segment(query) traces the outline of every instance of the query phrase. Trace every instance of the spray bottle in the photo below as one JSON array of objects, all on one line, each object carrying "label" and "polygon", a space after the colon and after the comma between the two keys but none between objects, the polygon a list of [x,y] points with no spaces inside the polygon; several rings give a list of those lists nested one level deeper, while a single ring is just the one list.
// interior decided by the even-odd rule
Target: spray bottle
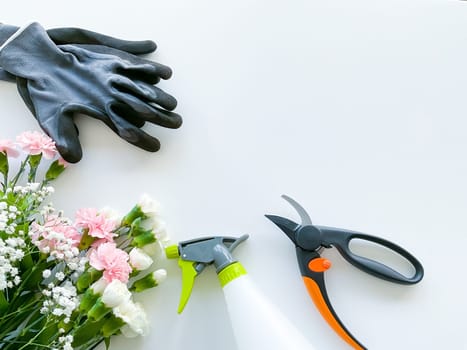
[{"label": "spray bottle", "polygon": [[245,235],[238,238],[218,236],[202,238],[181,242],[177,245],[166,247],[166,254],[168,258],[178,258],[178,263],[182,271],[182,290],[178,312],[182,312],[191,294],[195,277],[201,273],[207,265],[214,264],[221,285],[223,290],[232,326],[239,350],[256,350],[262,348],[270,350],[288,350],[292,349],[313,350],[314,348],[308,341],[281,313],[276,307],[267,300],[255,286],[241,263],[235,260],[231,254],[238,245],[247,239],[249,235]]}]

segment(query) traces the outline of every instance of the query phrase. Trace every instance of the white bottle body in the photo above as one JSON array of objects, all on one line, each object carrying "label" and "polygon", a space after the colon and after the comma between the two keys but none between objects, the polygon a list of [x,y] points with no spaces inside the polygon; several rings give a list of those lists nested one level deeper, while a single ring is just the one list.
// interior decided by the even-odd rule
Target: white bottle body
[{"label": "white bottle body", "polygon": [[285,316],[260,293],[248,275],[243,275],[226,284],[223,289],[233,329],[237,344],[239,350],[258,350],[262,349],[273,350],[315,350],[308,340],[297,330]]}]

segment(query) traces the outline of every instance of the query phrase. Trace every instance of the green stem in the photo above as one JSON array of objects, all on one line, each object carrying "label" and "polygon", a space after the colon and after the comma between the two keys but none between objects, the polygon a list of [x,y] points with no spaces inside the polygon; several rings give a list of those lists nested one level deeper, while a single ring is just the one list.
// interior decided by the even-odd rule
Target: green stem
[{"label": "green stem", "polygon": [[89,350],[92,350],[98,347],[105,339],[103,338],[101,339],[97,339],[99,340],[95,341],[95,343],[90,346]]},{"label": "green stem", "polygon": [[25,169],[27,163],[28,163],[30,156],[28,155],[21,163],[20,168],[18,172],[12,180],[11,188],[12,187],[16,186],[17,182],[23,173]]},{"label": "green stem", "polygon": [[8,174],[4,174],[4,181],[2,185],[3,189],[3,192],[6,192],[6,190],[8,182]]},{"label": "green stem", "polygon": [[43,332],[49,327],[53,326],[53,324],[52,324],[48,326],[47,325],[48,322],[46,322],[46,323],[42,329],[38,332],[36,333],[34,337],[31,338],[28,342],[18,349],[19,350],[21,350],[25,348],[29,345],[31,345],[34,341],[35,340],[39,337],[39,335]]},{"label": "green stem", "polygon": [[[3,324],[1,329],[3,333],[0,333],[0,345],[4,338],[12,332],[16,330],[23,324],[27,325],[30,321],[39,316],[40,317],[31,323],[27,328],[23,328],[23,331],[32,327],[45,316],[40,314],[40,312],[36,307],[35,309],[36,311],[32,313],[28,312],[24,315],[21,315],[21,317],[17,317],[6,324]],[[1,349],[6,350],[9,348],[9,340],[7,347]],[[15,347],[14,350],[18,350]]]},{"label": "green stem", "polygon": [[[25,345],[30,345],[42,348],[48,349],[52,349],[53,348],[48,345],[47,345],[31,342],[30,341]],[[20,341],[10,340],[12,341],[8,341],[8,344],[24,344],[26,343],[26,339],[25,341]],[[5,349],[7,349],[6,347]]]},{"label": "green stem", "polygon": [[40,268],[40,266],[36,265],[30,269],[28,274],[23,280],[18,288],[15,292],[10,301],[10,305],[14,305],[17,297],[19,297],[24,288],[25,288],[26,284],[33,274],[34,272]]},{"label": "green stem", "polygon": [[38,153],[40,154],[31,155],[29,159],[29,166],[30,170],[28,176],[28,181],[31,183],[35,182],[36,173],[42,158],[42,153]]},{"label": "green stem", "polygon": [[[34,309],[34,307],[32,307],[36,305],[36,300],[33,301],[33,302],[23,307],[21,307],[16,310],[1,316],[0,319],[0,324],[1,326],[1,321],[2,323],[5,319],[9,319],[8,318],[24,311],[28,311],[28,314],[30,309]],[[0,330],[2,327],[0,326]]]}]

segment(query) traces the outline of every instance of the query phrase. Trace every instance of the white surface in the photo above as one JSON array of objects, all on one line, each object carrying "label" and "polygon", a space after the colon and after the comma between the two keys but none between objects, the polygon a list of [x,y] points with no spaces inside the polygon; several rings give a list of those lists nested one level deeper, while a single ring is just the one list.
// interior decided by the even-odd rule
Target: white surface
[{"label": "white surface", "polygon": [[[423,263],[427,274],[421,284],[410,287],[392,284],[367,275],[347,264],[334,250],[324,253],[334,264],[327,274],[327,287],[335,309],[353,334],[370,349],[467,349],[465,314],[467,310],[465,272],[467,181],[467,3],[453,0],[384,0],[228,1],[189,0],[116,2],[82,0],[29,2],[9,1],[2,5],[2,22],[21,25],[35,19],[47,27],[75,25],[130,39],[154,39],[160,48],[153,58],[174,68],[174,77],[161,86],[177,97],[185,123],[178,132],[150,126],[149,130],[161,138],[163,149],[157,154],[148,154],[124,143],[98,122],[84,118],[79,120],[85,158],[58,181],[54,203],[71,215],[78,207],[110,205],[124,212],[145,191],[161,200],[174,242],[204,235],[252,235],[235,253],[263,293],[275,304],[318,349],[349,349],[321,318],[307,294],[299,274],[293,246],[283,234],[262,216],[266,213],[296,217],[294,212],[279,196],[286,192],[308,209],[315,223],[351,229],[382,236],[398,243],[414,253]],[[146,339],[114,339],[112,350],[236,349],[223,295],[212,268],[197,278],[192,296],[182,316],[176,313],[182,278],[175,261],[160,263],[168,268],[168,280],[157,289],[140,296],[150,313],[153,330]],[[12,137],[24,130],[38,128],[11,84],[0,83],[0,116],[2,137]]]},{"label": "white surface", "polygon": [[[224,286],[223,290],[231,324],[238,349],[247,350],[255,350],[261,348],[271,350],[288,350],[292,349],[311,350],[317,350],[312,344],[268,299],[258,288],[248,274],[237,278]],[[254,336],[252,336],[252,330],[254,330]]]}]

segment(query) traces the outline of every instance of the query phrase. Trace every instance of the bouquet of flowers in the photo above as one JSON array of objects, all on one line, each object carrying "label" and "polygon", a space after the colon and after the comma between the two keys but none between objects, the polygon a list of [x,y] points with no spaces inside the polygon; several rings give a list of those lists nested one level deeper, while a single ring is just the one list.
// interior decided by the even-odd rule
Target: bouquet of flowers
[{"label": "bouquet of flowers", "polygon": [[[161,269],[154,271],[152,255],[160,243],[166,240],[164,225],[158,214],[157,203],[145,195],[124,217],[119,217],[110,209],[83,208],[77,211],[73,222],[47,202],[47,197],[55,191],[50,185],[65,169],[67,165],[58,155],[53,141],[45,135],[38,132],[25,132],[17,137],[17,142],[0,139],[0,350],[58,349],[71,350],[92,349],[103,341],[109,347],[111,335],[122,334],[129,337],[146,334],[148,327],[147,317],[141,305],[133,300],[133,294],[156,286],[165,278],[166,272]],[[22,154],[23,159],[16,162],[18,171],[10,177],[10,171],[15,159]],[[35,178],[42,170],[41,182]]]}]

